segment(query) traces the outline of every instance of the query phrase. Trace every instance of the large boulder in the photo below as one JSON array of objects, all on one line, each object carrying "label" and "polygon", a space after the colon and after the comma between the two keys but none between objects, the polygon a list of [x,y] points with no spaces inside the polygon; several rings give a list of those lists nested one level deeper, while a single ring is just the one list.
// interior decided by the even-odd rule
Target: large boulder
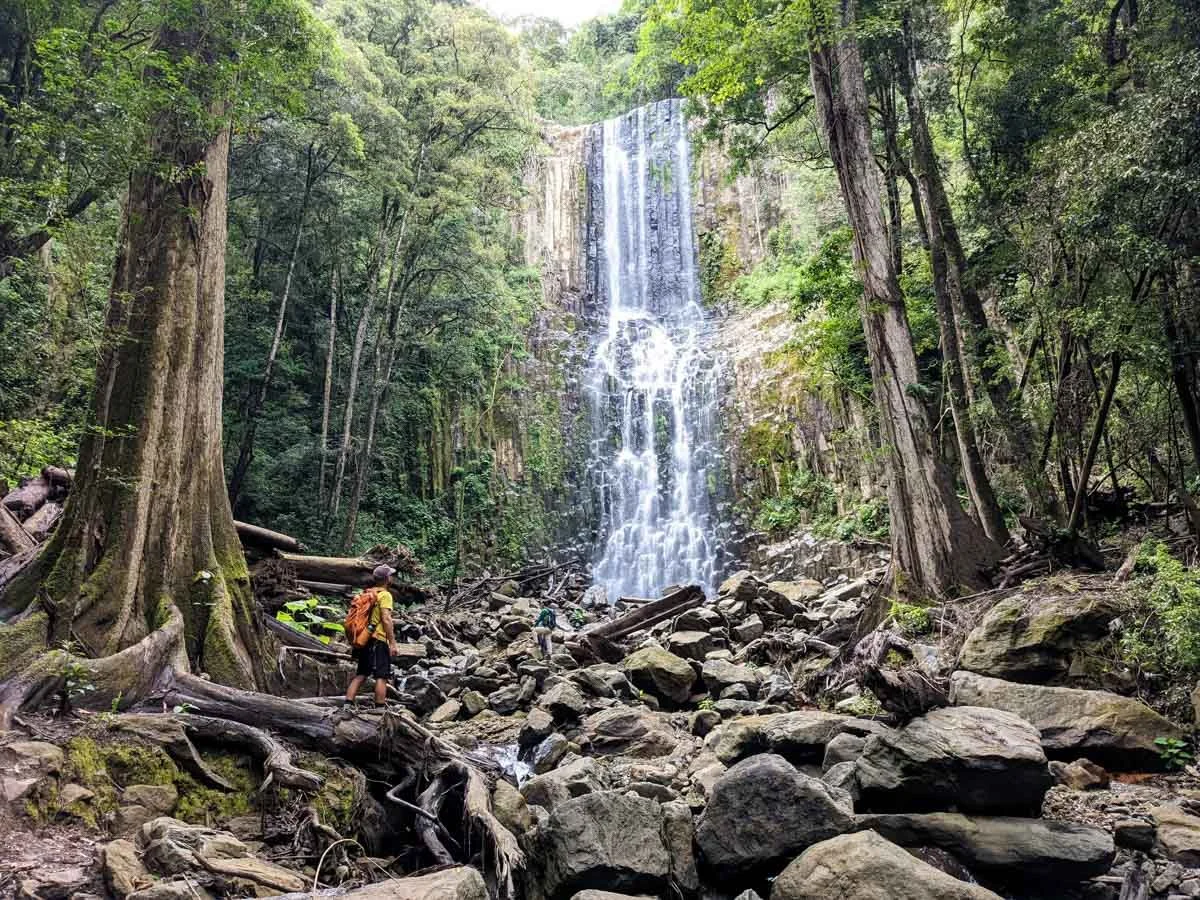
[{"label": "large boulder", "polygon": [[589,743],[590,751],[593,755],[617,755],[647,758],[666,755],[676,747],[677,739],[665,729],[653,713],[624,706],[616,706],[592,714],[583,721],[583,733]]},{"label": "large boulder", "polygon": [[706,631],[694,631],[686,630],[676,632],[670,635],[667,640],[669,650],[680,657],[693,660],[703,661],[708,653],[715,648],[716,644],[713,636]]},{"label": "large boulder", "polygon": [[589,757],[580,757],[545,774],[535,776],[524,783],[519,790],[529,805],[537,805],[549,810],[573,798],[603,789],[603,783],[600,770],[595,760]]},{"label": "large boulder", "polygon": [[1021,682],[1046,683],[1063,679],[1070,673],[1076,655],[1081,648],[1107,636],[1109,623],[1120,613],[1112,598],[1091,593],[1080,592],[1072,594],[1019,594],[1002,600],[991,609],[968,635],[960,652],[959,667],[981,674]]},{"label": "large boulder", "polygon": [[459,866],[426,875],[389,879],[354,890],[344,895],[349,900],[488,900],[489,895],[484,881],[478,870],[467,866]]},{"label": "large boulder", "polygon": [[784,870],[774,883],[771,893],[771,900],[915,900],[1000,900],[999,896],[983,887],[962,881],[931,866],[870,830],[835,837],[810,847]]},{"label": "large boulder", "polygon": [[702,677],[707,688],[713,696],[718,696],[727,689],[736,685],[743,685],[751,696],[757,693],[760,676],[756,669],[750,666],[738,665],[722,659],[709,659],[704,662],[702,668]]},{"label": "large boulder", "polygon": [[926,814],[871,814],[857,816],[859,828],[876,832],[890,841],[905,847],[934,846],[951,852],[972,870],[1009,883],[1077,882],[1104,874],[1111,866],[1116,852],[1110,832],[1092,826],[1050,820],[983,816],[971,817],[956,813]]},{"label": "large boulder", "polygon": [[662,700],[677,704],[685,703],[689,699],[696,677],[691,665],[684,659],[660,647],[648,646],[627,656],[622,665],[630,681],[638,688]]},{"label": "large boulder", "polygon": [[723,726],[714,749],[718,758],[728,765],[755,754],[766,752],[778,754],[796,764],[821,762],[825,747],[835,736],[845,733],[864,735],[883,730],[883,726],[867,720],[816,710],[800,710],[791,712],[747,717],[729,722]]},{"label": "large boulder", "polygon": [[542,829],[538,856],[542,865],[543,889],[548,900],[567,900],[581,890],[600,889],[629,893],[662,891],[667,887],[671,872],[671,859],[663,834],[664,819],[661,807],[654,801],[615,792],[601,792],[578,797],[561,804],[554,809]]},{"label": "large boulder", "polygon": [[820,781],[800,773],[783,757],[773,754],[759,754],[736,764],[715,781],[708,804],[697,825],[696,840],[704,868],[715,878],[734,882],[754,879],[774,874],[803,848],[853,828],[853,813],[849,797]]},{"label": "large boulder", "polygon": [[1083,756],[1112,769],[1153,767],[1161,763],[1155,739],[1161,737],[1184,739],[1183,730],[1139,701],[1108,692],[1024,684],[958,671],[951,678],[950,700],[956,705],[989,707],[1010,712],[1030,722],[1039,730],[1043,747],[1049,756],[1071,760]]},{"label": "large boulder", "polygon": [[906,812],[935,811],[954,807],[963,812],[1010,814],[1036,813],[1053,781],[1037,730],[1017,715],[999,710],[965,706],[933,710],[901,729],[871,735],[855,765],[862,802],[868,810]]},{"label": "large boulder", "polygon": [[1200,867],[1200,818],[1186,813],[1180,807],[1168,804],[1153,808],[1151,812],[1156,824],[1156,842],[1158,850],[1166,857],[1188,867]]}]

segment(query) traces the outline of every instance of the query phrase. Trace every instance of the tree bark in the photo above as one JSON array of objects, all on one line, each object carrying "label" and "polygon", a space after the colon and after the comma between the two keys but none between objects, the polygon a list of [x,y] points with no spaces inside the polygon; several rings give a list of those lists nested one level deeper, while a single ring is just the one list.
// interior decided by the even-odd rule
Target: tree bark
[{"label": "tree bark", "polygon": [[336,341],[337,305],[337,298],[339,286],[339,276],[336,263],[332,269],[329,314],[329,327],[323,393],[322,417],[320,446],[319,507],[323,513],[327,507],[327,485],[328,439]]},{"label": "tree bark", "polygon": [[819,122],[835,167],[848,217],[855,234],[853,253],[863,281],[861,308],[886,457],[893,556],[913,592],[942,597],[950,595],[960,586],[977,587],[987,583],[984,570],[1000,558],[1000,549],[960,507],[949,474],[934,453],[927,414],[918,396],[919,378],[904,302],[890,254],[880,198],[882,191],[874,161],[861,57],[853,30],[854,14],[852,0],[842,0],[832,21],[829,9],[812,3],[813,26],[809,46],[812,80]]},{"label": "tree bark", "polygon": [[37,546],[36,542],[32,535],[26,531],[19,520],[4,506],[0,504],[0,547],[14,555]]},{"label": "tree bark", "polygon": [[942,347],[943,363],[948,383],[948,397],[955,429],[964,479],[973,505],[986,534],[998,544],[1003,545],[1009,537],[1003,514],[988,478],[969,411],[969,397],[962,364],[963,356],[954,309],[942,215],[936,207],[938,196],[943,197],[935,157],[915,79],[915,66],[909,53],[900,69],[899,79],[909,115],[914,162],[926,228]]},{"label": "tree bark", "polygon": [[[186,655],[173,663],[233,685],[251,687],[262,681],[263,659],[253,618],[249,579],[225,489],[221,456],[228,125],[197,137],[195,123],[170,110],[155,123],[150,156],[153,161],[130,177],[90,419],[81,448],[74,486],[59,528],[38,559],[11,582],[6,592],[37,598],[49,616],[47,645],[76,641],[90,657],[106,657],[147,640],[175,617],[180,621]],[[204,50],[205,31],[162,31],[155,46],[169,56],[185,57]],[[227,116],[223,102],[213,99],[211,110],[217,121]]]},{"label": "tree bark", "polygon": [[1091,437],[1079,476],[1071,512],[1067,527],[1068,532],[1074,534],[1080,525],[1088,494],[1088,484],[1090,476],[1106,425],[1119,377],[1121,365],[1121,355],[1117,352],[1111,353],[1110,374],[1099,408]]},{"label": "tree bark", "polygon": [[306,154],[305,184],[277,315],[272,341],[257,391],[252,393],[251,402],[247,407],[244,428],[239,447],[239,452],[229,482],[228,491],[231,505],[235,505],[253,457],[253,449],[259,416],[271,385],[275,363],[281,343],[289,300],[304,229],[305,221],[315,181],[313,152],[315,146],[310,142]]},{"label": "tree bark", "polygon": [[367,268],[366,298],[357,323],[349,370],[346,400],[343,415],[342,439],[336,466],[331,504],[331,515],[336,516],[339,512],[343,483],[350,452],[354,420],[354,406],[357,395],[361,359],[371,318],[373,314],[378,290],[378,277],[390,215],[388,202],[384,201],[376,244]]},{"label": "tree bark", "polygon": [[[925,173],[921,183],[926,194],[930,224],[937,220],[944,246],[947,264],[947,280],[956,319],[961,321],[960,347],[965,362],[973,362],[979,373],[977,386],[982,386],[995,410],[997,422],[1020,473],[1030,499],[1038,513],[1056,518],[1058,502],[1045,478],[1044,467],[1037,466],[1033,430],[1008,371],[1000,362],[1000,345],[989,323],[979,295],[973,284],[950,203],[942,181],[935,150],[921,103],[917,79],[917,48],[910,12],[901,18],[906,50],[901,70],[909,109],[914,161],[919,173]],[[963,379],[969,378],[970,369],[964,364]],[[972,385],[964,380],[968,393]]]}]

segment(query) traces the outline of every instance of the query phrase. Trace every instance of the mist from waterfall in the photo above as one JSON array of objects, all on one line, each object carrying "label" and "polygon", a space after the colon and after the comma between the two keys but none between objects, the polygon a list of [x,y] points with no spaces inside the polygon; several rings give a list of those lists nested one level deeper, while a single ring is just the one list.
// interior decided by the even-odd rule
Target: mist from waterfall
[{"label": "mist from waterfall", "polygon": [[715,479],[717,376],[706,347],[709,322],[701,303],[692,209],[689,142],[682,101],[668,100],[643,107],[594,127],[601,129],[603,219],[599,244],[599,286],[607,325],[596,338],[587,378],[593,429],[590,472],[601,518],[593,577],[614,601],[619,595],[656,596],[667,585],[697,582],[712,592],[716,561],[710,480]]}]

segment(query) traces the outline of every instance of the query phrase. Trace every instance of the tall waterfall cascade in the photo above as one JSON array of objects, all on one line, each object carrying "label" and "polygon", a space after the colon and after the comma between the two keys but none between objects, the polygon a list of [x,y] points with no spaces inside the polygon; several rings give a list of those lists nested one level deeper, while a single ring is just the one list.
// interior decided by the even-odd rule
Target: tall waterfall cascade
[{"label": "tall waterfall cascade", "polygon": [[653,596],[671,584],[699,583],[711,592],[716,574],[717,551],[713,518],[717,455],[716,409],[718,376],[707,346],[712,326],[701,302],[692,204],[689,139],[681,100],[667,100],[646,106],[598,125],[602,183],[602,219],[595,248],[601,318],[586,376],[593,434],[589,470],[600,519],[593,576],[613,600],[620,595]]}]

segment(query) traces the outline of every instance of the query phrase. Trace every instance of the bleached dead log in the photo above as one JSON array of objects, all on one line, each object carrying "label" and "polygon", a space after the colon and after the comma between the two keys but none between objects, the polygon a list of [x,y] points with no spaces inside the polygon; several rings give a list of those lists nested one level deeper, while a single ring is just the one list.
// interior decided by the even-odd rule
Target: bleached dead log
[{"label": "bleached dead log", "polygon": [[64,510],[64,506],[56,501],[50,500],[45,503],[24,522],[24,528],[36,541],[44,541],[54,529]]},{"label": "bleached dead log", "polygon": [[51,491],[50,481],[41,477],[26,480],[21,486],[5,495],[2,502],[19,520],[23,521],[33,514],[43,504],[49,499]]},{"label": "bleached dead log", "polygon": [[17,554],[36,546],[36,541],[12,512],[6,506],[0,505],[0,546],[11,554]]},{"label": "bleached dead log", "polygon": [[639,607],[611,621],[599,625],[584,632],[584,638],[612,641],[652,626],[703,604],[705,597],[703,589],[698,585],[690,585],[681,588],[662,598]]},{"label": "bleached dead log", "polygon": [[278,550],[296,553],[303,553],[306,548],[299,540],[287,534],[247,523],[235,520],[234,524],[239,538],[243,545],[256,547],[266,550]]}]

